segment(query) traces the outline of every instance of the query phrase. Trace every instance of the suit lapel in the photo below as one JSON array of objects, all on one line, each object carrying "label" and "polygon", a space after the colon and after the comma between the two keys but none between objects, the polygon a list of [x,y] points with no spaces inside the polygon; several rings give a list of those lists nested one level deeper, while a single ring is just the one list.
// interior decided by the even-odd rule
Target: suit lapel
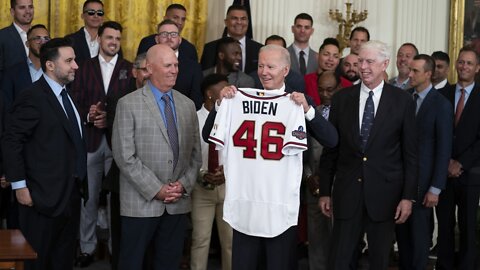
[{"label": "suit lapel", "polygon": [[21,52],[23,57],[26,58],[27,56],[25,49],[25,45],[22,40],[14,25],[12,23],[9,29],[10,35],[10,36],[15,43],[17,44],[21,44],[24,45],[20,47],[19,45],[18,50],[19,54]]},{"label": "suit lapel", "polygon": [[143,87],[142,91],[144,96],[144,101],[146,104],[148,109],[153,116],[153,118],[160,129],[165,139],[165,140],[169,141],[166,126],[166,124],[165,124],[159,108],[156,101],[151,89],[148,85],[148,84]]},{"label": "suit lapel", "polygon": [[[439,93],[436,93],[437,90],[434,88],[432,88],[427,95],[424,100],[423,100],[421,105],[416,116],[417,122],[418,123],[422,123],[424,122],[423,119],[425,116],[425,115],[433,100],[434,95]],[[420,120],[421,122],[417,121]]]},{"label": "suit lapel", "polygon": [[102,72],[100,66],[100,62],[98,55],[95,57],[95,61],[93,61],[93,75],[98,83],[94,84],[95,86],[101,88],[96,91],[100,90],[100,95],[101,97],[105,96],[105,90],[103,82]]},{"label": "suit lapel", "polygon": [[72,142],[74,142],[74,137],[72,128],[64,110],[60,104],[52,89],[50,87],[42,75],[38,82],[42,84],[41,88],[44,92],[47,97],[47,99],[53,110],[55,115],[59,120],[70,138],[71,138]]},{"label": "suit lapel", "polygon": [[[352,129],[350,133],[352,137],[351,138],[355,145],[357,145],[359,150],[361,149],[360,131],[359,120],[359,111],[360,89],[360,85],[359,85],[352,89],[347,107],[350,112],[349,112],[345,114],[351,117],[349,121],[347,121],[353,124],[349,125],[353,128]],[[338,112],[341,113],[343,112]]]},{"label": "suit lapel", "polygon": [[457,126],[460,126],[465,120],[463,119],[469,115],[474,115],[478,116],[476,111],[471,111],[474,110],[478,110],[478,107],[477,108],[473,108],[473,106],[478,106],[478,104],[480,104],[480,101],[477,101],[478,98],[480,94],[479,91],[480,91],[480,87],[478,87],[476,83],[470,94],[468,98],[463,111],[461,115],[458,123]]}]

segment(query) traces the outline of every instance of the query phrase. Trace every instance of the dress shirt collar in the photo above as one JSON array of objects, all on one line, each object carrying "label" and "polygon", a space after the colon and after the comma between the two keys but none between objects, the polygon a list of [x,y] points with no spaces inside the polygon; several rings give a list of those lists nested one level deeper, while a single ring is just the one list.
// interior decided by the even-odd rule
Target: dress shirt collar
[{"label": "dress shirt collar", "polygon": [[432,89],[432,84],[431,84],[423,91],[419,92],[418,93],[416,89],[415,88],[414,94],[416,93],[418,96],[420,100],[421,98],[422,102],[428,94],[433,88]]},{"label": "dress shirt collar", "polygon": [[41,67],[38,69],[36,69],[33,63],[29,57],[27,57],[27,63],[30,73],[32,81],[33,82],[37,81],[41,76],[42,74],[43,76],[43,71]]},{"label": "dress shirt collar", "polygon": [[102,65],[107,65],[107,66],[109,65],[114,67],[116,65],[118,58],[118,52],[108,63],[101,54],[98,55],[99,61],[101,65],[104,64]]},{"label": "dress shirt collar", "polygon": [[374,92],[374,96],[380,97],[383,90],[384,85],[384,81],[382,80],[380,84],[373,89],[369,89],[362,81],[361,86],[361,88],[360,86],[361,91],[367,95],[367,96],[369,95],[369,91],[373,91]]},{"label": "dress shirt collar", "polygon": [[444,87],[445,87],[448,82],[447,78],[446,80],[445,78],[444,80],[434,86],[436,89],[440,89]]},{"label": "dress shirt collar", "polygon": [[169,96],[171,101],[173,102],[173,98],[172,89],[168,90],[166,93],[162,92],[152,84],[150,80],[147,81],[147,82],[152,91],[153,94],[157,103],[159,103],[163,102],[162,99],[163,95],[165,95],[165,94]]},{"label": "dress shirt collar", "polygon": [[469,85],[466,87],[462,87],[458,84],[456,84],[456,92],[460,92],[461,89],[465,89],[465,91],[468,97],[469,95],[470,97],[471,92],[473,89],[475,85],[475,82],[473,82],[473,83]]},{"label": "dress shirt collar", "polygon": [[46,74],[44,74],[44,77],[47,83],[50,87],[54,93],[56,97],[59,97],[64,87],[64,85],[62,85],[57,82],[51,78]]},{"label": "dress shirt collar", "polygon": [[301,49],[294,43],[292,43],[292,46],[295,52],[295,54],[298,60],[300,56],[300,51],[303,51],[305,54],[305,59],[307,63],[308,61],[309,52],[309,48],[308,45],[305,49]]},{"label": "dress shirt collar", "polygon": [[396,78],[393,78],[393,85],[402,89],[406,89],[407,85],[408,86],[410,79],[411,78],[408,78],[404,81],[401,83],[398,81],[398,77],[394,77]]}]

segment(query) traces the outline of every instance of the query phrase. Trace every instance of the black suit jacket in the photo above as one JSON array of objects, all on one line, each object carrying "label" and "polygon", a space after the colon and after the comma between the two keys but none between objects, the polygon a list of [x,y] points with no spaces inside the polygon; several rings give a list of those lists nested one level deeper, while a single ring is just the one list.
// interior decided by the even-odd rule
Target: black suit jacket
[{"label": "black suit jacket", "polygon": [[0,86],[3,77],[6,71],[15,64],[24,61],[27,57],[24,45],[20,36],[15,28],[15,27],[12,23],[11,25],[0,30]]},{"label": "black suit jacket", "polygon": [[[476,83],[468,99],[458,123],[453,132],[453,145],[451,158],[461,163],[463,167],[464,172],[458,179],[459,182],[465,185],[469,185],[476,186],[480,185],[480,179],[477,177],[469,177],[470,171],[472,168],[480,166],[480,119],[479,114],[480,110],[480,86]],[[448,88],[444,88],[441,92],[450,102],[455,109],[455,95],[456,85],[453,85]]]},{"label": "black suit jacket", "polygon": [[[426,193],[431,186],[441,189],[445,189],[448,170],[448,166],[451,154],[452,144],[453,122],[453,110],[451,105],[445,97],[436,90],[438,89],[432,88],[423,101],[416,115],[417,147],[418,161],[418,192],[416,201],[421,204]],[[413,89],[409,89],[408,92],[413,95]]]},{"label": "black suit jacket", "polygon": [[[65,38],[69,38],[73,43],[73,47],[75,54],[75,61],[76,61],[78,65],[80,65],[86,60],[91,58],[89,47],[88,48],[88,43],[85,37],[85,34],[84,27],[82,27],[77,31],[75,32],[65,36]],[[123,57],[123,54],[121,48],[119,52],[118,51],[119,56]]]},{"label": "black suit jacket", "polygon": [[173,88],[191,99],[195,104],[197,110],[200,109],[203,103],[203,95],[200,88],[203,78],[203,74],[199,63],[191,59],[186,56],[179,53],[178,60],[178,73],[176,83]]},{"label": "black suit jacket", "polygon": [[359,120],[359,106],[360,84],[339,91],[333,98],[329,118],[330,122],[336,127],[339,134],[339,142],[336,148],[325,148],[321,157],[319,169],[320,183],[320,196],[331,196],[334,216],[340,219],[347,219],[352,217],[356,211],[364,211],[357,206],[363,202],[371,219],[375,221],[393,220],[396,208],[401,199],[416,199],[417,183],[416,173],[417,167],[415,127],[415,112],[413,99],[409,94],[402,90],[387,84],[384,85],[382,94],[375,117],[364,153],[361,147]]},{"label": "black suit jacket", "polygon": [[[69,196],[74,188],[79,188],[79,183],[75,178],[77,155],[77,150],[74,143],[73,129],[61,105],[44,78],[42,77],[18,96],[12,108],[2,142],[6,179],[11,182],[19,181],[25,179],[36,210],[41,213],[48,216],[56,216],[63,212],[70,200]],[[85,144],[83,143],[83,151],[80,151],[85,170],[84,172],[77,172],[81,175],[86,175],[86,157]]]},{"label": "black suit jacket", "polygon": [[[196,62],[198,62],[198,55],[195,46],[187,40],[183,38],[178,48],[179,54],[191,59]],[[154,34],[145,37],[141,40],[137,51],[137,55],[148,51],[148,49],[156,44],[155,38],[156,34]]]},{"label": "black suit jacket", "polygon": [[[245,68],[243,71],[247,74],[249,74],[257,69],[258,63],[258,55],[260,49],[263,45],[253,40],[246,38],[246,57]],[[203,52],[201,59],[201,64],[203,71],[216,65],[216,57],[217,45],[220,39],[218,39],[205,44]]]},{"label": "black suit jacket", "polygon": [[33,84],[28,65],[26,60],[16,64],[7,70],[5,74],[0,88],[4,95],[4,103],[7,109],[11,107],[16,98],[21,92]]},{"label": "black suit jacket", "polygon": [[[315,117],[310,121],[306,121],[307,132],[312,134],[317,141],[324,146],[329,147],[334,147],[338,141],[338,137],[337,132],[333,126],[326,120],[322,116],[320,111],[315,110]],[[202,130],[202,137],[205,142],[209,142],[208,138],[213,127],[214,121],[217,113],[215,109],[212,109],[209,114]],[[309,104],[315,109],[315,106],[313,101],[309,96],[305,96]],[[291,88],[287,86],[285,88],[285,92],[290,93],[295,91]]]}]

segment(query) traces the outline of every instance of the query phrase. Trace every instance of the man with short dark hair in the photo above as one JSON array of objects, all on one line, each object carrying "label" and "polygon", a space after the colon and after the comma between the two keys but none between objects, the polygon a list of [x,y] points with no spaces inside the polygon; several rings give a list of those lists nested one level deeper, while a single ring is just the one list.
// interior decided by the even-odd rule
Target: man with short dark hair
[{"label": "man with short dark hair", "polygon": [[309,47],[309,38],[313,35],[314,31],[313,24],[313,18],[309,14],[305,13],[300,13],[295,17],[294,21],[294,25],[292,25],[291,30],[294,35],[294,42],[287,48],[290,54],[291,62],[291,70],[298,72],[304,76],[309,73],[316,72],[318,68],[318,53],[314,50]]},{"label": "man with short dark hair", "polygon": [[10,13],[13,18],[13,22],[10,26],[0,29],[0,86],[5,72],[13,65],[24,60],[28,54],[28,49],[26,46],[27,36],[27,32],[31,25],[34,15],[34,11],[33,0],[10,0]]},{"label": "man with short dark hair", "polygon": [[397,76],[389,80],[389,83],[397,87],[405,90],[411,87],[409,80],[409,73],[410,71],[409,66],[414,57],[418,54],[418,50],[413,43],[403,43],[398,50],[396,60],[396,65],[398,72]]},{"label": "man with short dark hair", "polygon": [[440,51],[435,51],[431,55],[435,62],[435,71],[433,75],[432,76],[432,83],[436,89],[440,90],[440,89],[450,86],[448,82],[448,77],[450,61],[450,58],[448,54],[444,52]]},{"label": "man with short dark hair", "polygon": [[367,28],[360,26],[358,26],[353,29],[350,35],[349,41],[350,53],[358,55],[360,48],[362,44],[369,41],[370,39],[370,34]]},{"label": "man with short dark hair", "polygon": [[[25,261],[25,269],[42,269],[63,270],[72,269],[79,223],[81,188],[86,180],[86,154],[83,127],[80,116],[65,87],[74,79],[77,67],[73,48],[68,39],[58,38],[49,41],[40,48],[40,60],[44,75],[31,86],[18,96],[13,106],[2,142],[3,157],[6,177],[15,191],[19,206],[19,221],[21,231],[38,255],[37,259]],[[83,189],[83,194],[87,195],[87,191]]]},{"label": "man with short dark hair", "polygon": [[180,52],[179,48],[182,39],[179,33],[179,29],[176,23],[168,19],[167,19],[158,24],[158,33],[156,36],[156,40],[157,44],[163,44],[167,45],[172,49],[173,49],[178,60],[178,72],[174,89],[180,92],[191,99],[195,103],[196,109],[201,108],[203,101],[203,96],[200,89],[201,81],[203,80],[203,76],[200,64]]},{"label": "man with short dark hair", "polygon": [[81,267],[87,267],[93,260],[93,254],[97,246],[96,227],[98,216],[98,206],[103,177],[109,172],[112,160],[111,150],[107,143],[106,131],[107,125],[107,118],[106,111],[115,104],[109,100],[113,96],[121,96],[129,91],[129,84],[132,76],[131,71],[132,64],[119,55],[121,41],[122,27],[119,23],[112,21],[104,22],[98,30],[99,50],[98,56],[85,60],[78,70],[76,78],[72,85],[72,96],[78,106],[80,115],[85,126],[87,142],[88,179],[90,199],[81,206],[80,243],[81,255],[76,263]]},{"label": "man with short dark hair", "polygon": [[[247,37],[246,36],[249,22],[246,8],[243,6],[234,4],[228,8],[225,20],[224,20],[227,31],[227,36],[231,37],[239,41],[242,49],[242,61],[241,70],[247,74],[249,74],[257,69],[258,61],[258,54],[259,50],[263,45]],[[213,67],[216,62],[216,50],[217,44],[220,39],[218,39],[205,44],[202,56],[200,62],[203,70]]]},{"label": "man with short dark hair", "polygon": [[[480,108],[480,88],[475,81],[475,75],[480,71],[480,58],[475,48],[465,47],[460,50],[456,63],[458,82],[454,85],[443,89],[441,93],[446,96],[454,109],[454,124],[452,153],[448,167],[448,177],[445,190],[441,193],[436,213],[438,220],[438,233],[436,269],[474,269],[476,264],[477,250],[476,240],[477,236],[477,213],[480,190],[478,181],[480,177],[479,169],[480,163],[480,117],[478,117],[478,108]],[[460,235],[458,258],[458,263],[455,263],[455,235],[453,230],[457,222]]]},{"label": "man with short dark hair", "polygon": [[358,55],[351,53],[345,57],[341,60],[340,67],[342,71],[342,75],[341,76],[349,81],[353,84],[357,84],[361,82],[360,79],[358,69]]},{"label": "man with short dark hair", "polygon": [[254,87],[255,84],[253,79],[242,71],[241,72],[240,68],[242,61],[242,55],[240,45],[238,41],[230,37],[223,37],[217,44],[217,58],[216,65],[209,69],[203,71],[203,75],[206,76],[213,73],[226,75],[228,78],[229,84],[234,85],[237,87]]},{"label": "man with short dark hair", "polygon": [[64,37],[69,38],[72,40],[76,56],[77,63],[81,66],[82,62],[88,59],[96,57],[98,55],[99,51],[98,31],[104,20],[104,16],[105,14],[103,2],[100,0],[86,0],[83,5],[81,17],[84,22],[84,26],[77,31]]},{"label": "man with short dark hair", "polygon": [[412,88],[406,91],[413,96],[416,105],[416,117],[418,169],[418,188],[411,215],[405,223],[396,226],[396,236],[399,252],[399,269],[426,269],[431,238],[429,223],[433,213],[432,209],[439,203],[439,195],[446,186],[447,170],[451,152],[453,120],[453,110],[447,99],[432,86],[431,78],[435,71],[435,63],[432,57],[422,54],[414,57],[410,64],[410,70],[409,77]]},{"label": "man with short dark hair", "polygon": [[[163,19],[173,21],[178,26],[180,37],[186,21],[186,16],[187,10],[183,5],[176,3],[169,5],[166,10]],[[198,62],[198,57],[197,52],[195,46],[186,39],[181,36],[181,41],[178,50],[181,55],[191,59],[196,62]],[[157,43],[156,38],[155,38],[157,34],[152,34],[141,39],[137,52],[137,55],[141,53],[146,53],[148,49]]]}]

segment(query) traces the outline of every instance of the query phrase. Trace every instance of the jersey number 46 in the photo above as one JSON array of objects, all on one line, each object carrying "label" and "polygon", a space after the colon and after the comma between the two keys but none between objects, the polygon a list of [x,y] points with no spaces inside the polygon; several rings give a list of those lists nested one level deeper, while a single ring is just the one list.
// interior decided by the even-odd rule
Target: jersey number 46
[{"label": "jersey number 46", "polygon": [[[285,126],[279,122],[266,122],[262,124],[260,139],[260,154],[264,159],[275,160],[280,160],[283,156],[281,151],[283,146],[283,136],[279,136],[285,134]],[[257,156],[256,149],[257,151],[257,137],[255,133],[255,128],[256,122],[251,120],[245,120],[239,127],[233,136],[233,144],[237,147],[244,147],[243,154],[244,158],[250,158],[255,159]],[[276,131],[276,135],[271,134],[272,131]]]}]

